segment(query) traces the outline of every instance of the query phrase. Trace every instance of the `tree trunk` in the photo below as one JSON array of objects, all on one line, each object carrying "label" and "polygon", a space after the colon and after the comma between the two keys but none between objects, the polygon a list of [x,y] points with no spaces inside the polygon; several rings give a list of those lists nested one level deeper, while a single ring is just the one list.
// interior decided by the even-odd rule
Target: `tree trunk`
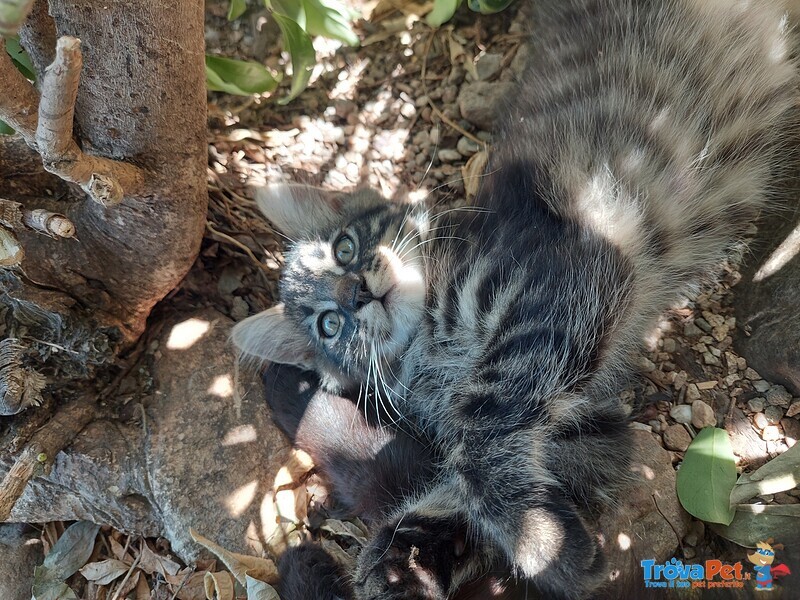
[{"label": "tree trunk", "polygon": [[[197,257],[206,219],[206,99],[204,65],[204,4],[199,0],[179,0],[166,5],[145,0],[36,0],[18,33],[38,73],[35,88],[13,67],[0,37],[0,118],[16,129],[19,135],[0,137],[0,241],[22,249],[0,257],[0,415],[22,413],[13,418],[0,416],[3,467],[11,467],[0,484],[0,521],[6,520],[31,478],[58,463],[55,456],[83,430],[98,433],[97,416],[112,417],[114,411],[98,408],[98,400],[110,400],[118,383],[113,368],[141,335],[152,307],[180,282]],[[5,5],[26,4],[25,0],[8,0]]]},{"label": "tree trunk", "polygon": [[[203,26],[203,3],[197,0],[182,0],[169,7],[144,0],[112,0],[100,3],[90,0],[51,0],[49,10],[51,21],[39,0],[21,32],[21,41],[26,44],[40,74],[55,54],[51,45],[57,36],[79,37],[83,62],[77,94],[74,123],[78,145],[87,157],[103,157],[138,167],[142,177],[117,206],[105,206],[89,199],[81,187],[40,173],[19,172],[19,157],[0,150],[0,197],[21,202],[26,209],[44,209],[65,215],[76,225],[77,239],[54,239],[22,229],[15,232],[26,254],[19,269],[1,271],[3,302],[12,308],[5,318],[9,336],[27,335],[27,345],[44,360],[52,357],[53,344],[67,349],[56,358],[67,377],[89,373],[89,365],[103,363],[141,334],[151,307],[178,283],[196,258],[204,226],[207,196],[205,187],[206,137]],[[0,144],[18,146],[17,140],[6,138]]]}]

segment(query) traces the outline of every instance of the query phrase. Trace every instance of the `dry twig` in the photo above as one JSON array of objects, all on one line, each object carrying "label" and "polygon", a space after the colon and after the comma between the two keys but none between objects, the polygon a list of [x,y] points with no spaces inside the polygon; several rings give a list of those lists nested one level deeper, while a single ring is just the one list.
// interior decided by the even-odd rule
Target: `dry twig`
[{"label": "dry twig", "polygon": [[[0,117],[21,134],[29,146],[41,154],[45,168],[66,181],[78,184],[93,200],[106,206],[118,204],[125,194],[134,195],[144,182],[143,172],[135,166],[109,159],[84,154],[73,138],[73,119],[82,62],[79,39],[65,35],[57,41],[55,60],[46,70],[41,83],[41,100],[34,88],[13,65],[0,40],[0,78],[4,81],[5,93],[0,99]],[[38,105],[38,117],[34,112]]]},{"label": "dry twig", "polygon": [[37,467],[41,467],[52,461],[56,454],[69,444],[96,415],[93,400],[82,398],[68,404],[62,405],[56,414],[33,436],[31,441],[17,458],[0,484],[0,523],[7,520],[14,506],[37,471]]}]

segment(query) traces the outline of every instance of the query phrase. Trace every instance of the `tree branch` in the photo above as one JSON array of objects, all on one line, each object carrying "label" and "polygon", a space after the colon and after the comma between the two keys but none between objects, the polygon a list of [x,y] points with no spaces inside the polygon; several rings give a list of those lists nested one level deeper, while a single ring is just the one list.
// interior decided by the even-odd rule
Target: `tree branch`
[{"label": "tree branch", "polygon": [[23,493],[28,483],[37,472],[37,468],[51,464],[57,453],[69,445],[80,432],[92,421],[96,414],[93,402],[85,398],[63,406],[59,410],[33,437],[31,441],[21,453],[0,484],[0,522],[6,521],[17,501]]},{"label": "tree branch", "polygon": [[[73,138],[73,119],[82,62],[79,39],[66,35],[58,40],[55,60],[45,71],[41,84],[41,100],[34,88],[13,65],[0,39],[0,79],[7,83],[8,93],[0,99],[0,117],[20,133],[28,145],[40,153],[46,170],[69,182],[76,183],[95,201],[105,206],[111,206],[120,203],[124,194],[134,195],[144,183],[144,174],[140,169],[132,165],[100,157],[84,154]],[[32,112],[38,104],[38,117]]]},{"label": "tree branch", "polygon": [[0,36],[11,36],[16,34],[21,24],[28,14],[33,4],[33,0],[0,0]]},{"label": "tree branch", "polygon": [[41,85],[41,96],[36,141],[45,169],[68,181],[78,184],[94,200],[106,206],[118,204],[126,193],[138,188],[143,182],[143,173],[135,166],[108,159],[84,154],[72,137],[74,112],[82,63],[79,39],[69,36],[64,36],[58,40],[56,48],[56,60],[46,69]]}]

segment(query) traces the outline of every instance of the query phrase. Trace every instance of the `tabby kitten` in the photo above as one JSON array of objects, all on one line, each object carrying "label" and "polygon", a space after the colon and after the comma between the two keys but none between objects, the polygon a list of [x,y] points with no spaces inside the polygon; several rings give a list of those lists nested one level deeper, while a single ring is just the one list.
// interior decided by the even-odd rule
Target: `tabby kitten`
[{"label": "tabby kitten", "polygon": [[713,269],[767,199],[775,179],[775,165],[785,160],[783,140],[796,99],[796,67],[788,52],[786,21],[763,4],[729,0],[537,0],[531,9],[536,26],[531,63],[496,133],[490,164],[471,209],[435,213],[420,205],[393,205],[367,189],[346,195],[282,184],[261,190],[257,199],[264,214],[291,239],[281,286],[282,303],[238,324],[233,339],[247,355],[315,370],[328,391],[359,395],[362,402],[378,403],[397,426],[432,440],[441,458],[436,477],[404,501],[360,556],[353,582],[357,599],[443,598],[490,562],[504,561],[548,598],[584,598],[603,581],[603,557],[580,512],[614,497],[606,483],[624,479],[628,450],[625,413],[613,393],[628,369],[630,355],[659,314]]}]

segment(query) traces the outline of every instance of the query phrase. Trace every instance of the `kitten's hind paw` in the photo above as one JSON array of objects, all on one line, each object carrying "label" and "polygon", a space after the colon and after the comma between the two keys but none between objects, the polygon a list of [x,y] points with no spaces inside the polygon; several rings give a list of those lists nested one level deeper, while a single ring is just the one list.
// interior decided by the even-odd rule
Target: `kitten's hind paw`
[{"label": "kitten's hind paw", "polygon": [[452,585],[470,561],[470,551],[466,543],[466,526],[463,520],[452,518],[428,517],[415,514],[406,514],[398,521],[383,527],[359,556],[354,583],[356,600],[443,600],[447,597]]}]

